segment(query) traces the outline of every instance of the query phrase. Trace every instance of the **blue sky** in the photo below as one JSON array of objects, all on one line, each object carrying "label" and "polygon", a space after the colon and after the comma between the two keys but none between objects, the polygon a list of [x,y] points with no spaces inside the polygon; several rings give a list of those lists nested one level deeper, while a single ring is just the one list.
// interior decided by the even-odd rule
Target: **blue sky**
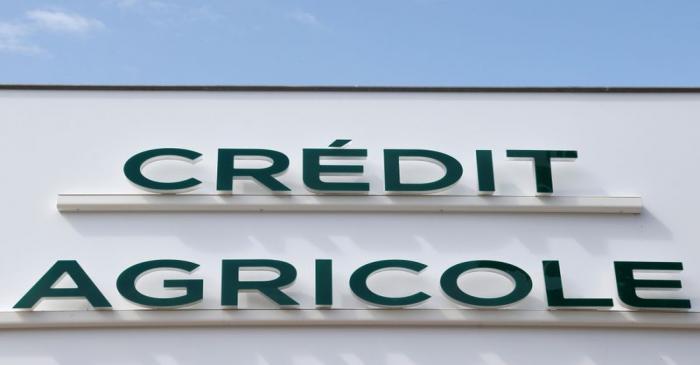
[{"label": "blue sky", "polygon": [[139,84],[385,85],[485,86],[700,86],[700,1],[622,0],[553,1],[529,0],[406,0],[290,1],[244,0],[212,1],[159,0],[7,1],[0,3],[0,83]]}]

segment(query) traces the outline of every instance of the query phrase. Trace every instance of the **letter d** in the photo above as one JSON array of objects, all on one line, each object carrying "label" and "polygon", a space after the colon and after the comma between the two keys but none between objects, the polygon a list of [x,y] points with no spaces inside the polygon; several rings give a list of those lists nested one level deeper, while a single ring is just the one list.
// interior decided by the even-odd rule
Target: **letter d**
[{"label": "letter d", "polygon": [[[386,149],[384,153],[385,183],[385,190],[392,192],[421,192],[438,190],[447,188],[454,184],[461,178],[463,171],[461,164],[454,158],[446,154],[439,152],[430,150],[410,149]],[[435,181],[424,183],[402,183],[400,177],[400,159],[415,159],[422,160],[440,165],[444,171],[444,175],[439,179]]]}]

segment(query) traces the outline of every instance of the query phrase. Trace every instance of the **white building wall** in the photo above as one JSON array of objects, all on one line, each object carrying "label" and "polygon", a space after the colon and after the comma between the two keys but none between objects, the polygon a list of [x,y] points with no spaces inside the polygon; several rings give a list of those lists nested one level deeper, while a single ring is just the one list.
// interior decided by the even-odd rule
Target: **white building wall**
[{"label": "white building wall", "polygon": [[[0,155],[5,156],[2,180],[2,248],[0,311],[12,312],[12,306],[57,259],[77,259],[114,306],[121,310],[140,309],[119,296],[114,283],[122,269],[142,261],[168,257],[201,263],[195,277],[205,279],[205,300],[191,308],[219,310],[220,260],[228,258],[272,258],[290,261],[300,270],[297,282],[286,291],[313,314],[313,259],[334,259],[335,309],[365,310],[370,307],[353,296],[346,283],[353,269],[372,260],[399,258],[425,262],[429,267],[420,276],[389,272],[370,281],[374,288],[392,296],[423,290],[433,297],[416,309],[463,310],[439,292],[439,275],[454,263],[477,259],[503,260],[517,265],[531,274],[535,288],[525,300],[505,310],[546,311],[546,301],[541,271],[541,260],[560,259],[567,292],[579,297],[613,297],[616,311],[625,311],[616,294],[612,261],[682,261],[685,270],[667,276],[683,281],[681,292],[651,295],[691,299],[694,313],[700,305],[700,232],[697,227],[698,178],[700,94],[387,93],[125,92],[0,91]],[[535,191],[531,163],[506,160],[505,149],[578,149],[579,159],[553,165],[555,194],[583,196],[641,196],[645,207],[641,215],[270,213],[139,213],[59,214],[54,204],[59,193],[139,193],[122,175],[122,164],[133,154],[150,148],[179,147],[202,151],[205,159],[195,166],[167,161],[146,170],[153,176],[180,178],[193,174],[205,184],[197,193],[214,193],[216,149],[230,147],[271,148],[290,156],[290,170],[279,179],[298,193],[306,193],[301,180],[301,148],[324,147],[337,138],[352,138],[352,148],[368,148],[364,179],[372,184],[372,193],[383,194],[382,148],[421,148],[438,150],[457,157],[466,169],[463,179],[446,194],[475,194],[474,150],[493,149],[498,195],[533,195]],[[435,327],[241,327],[0,330],[0,364],[124,364],[267,363],[426,364],[442,361],[481,364],[695,364],[697,355],[698,332],[689,330]],[[476,273],[461,282],[483,296],[507,292],[506,281]],[[68,310],[77,316],[90,307],[82,301],[45,301],[36,310]],[[187,276],[157,273],[140,283],[142,289],[158,295],[162,279]],[[255,295],[245,295],[243,308],[275,308],[269,302]],[[437,176],[437,170],[414,164],[406,171],[413,176]],[[0,313],[0,317],[31,321],[33,313]],[[237,185],[240,193],[266,193],[254,184]]]}]

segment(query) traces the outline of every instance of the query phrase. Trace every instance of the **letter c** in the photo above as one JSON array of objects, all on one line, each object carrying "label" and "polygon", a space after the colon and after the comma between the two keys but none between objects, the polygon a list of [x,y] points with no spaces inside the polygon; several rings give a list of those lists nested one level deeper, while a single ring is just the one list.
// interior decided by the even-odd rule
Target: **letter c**
[{"label": "letter c", "polygon": [[350,287],[353,293],[361,299],[372,304],[387,307],[400,307],[414,305],[418,304],[430,298],[430,295],[423,292],[419,292],[405,297],[388,297],[377,294],[370,289],[367,284],[367,279],[373,274],[380,270],[399,269],[409,270],[410,272],[419,273],[428,266],[416,261],[393,259],[395,260],[385,260],[373,262],[362,266],[353,273],[350,278]]},{"label": "letter c", "polygon": [[162,148],[144,151],[133,156],[125,163],[123,171],[126,177],[133,183],[144,190],[152,192],[174,194],[193,190],[202,182],[194,178],[191,178],[176,182],[161,182],[152,180],[144,176],[142,172],[143,168],[150,163],[160,160],[164,160],[168,159],[185,161],[193,163],[197,163],[202,154],[198,152],[186,149],[172,148]]}]

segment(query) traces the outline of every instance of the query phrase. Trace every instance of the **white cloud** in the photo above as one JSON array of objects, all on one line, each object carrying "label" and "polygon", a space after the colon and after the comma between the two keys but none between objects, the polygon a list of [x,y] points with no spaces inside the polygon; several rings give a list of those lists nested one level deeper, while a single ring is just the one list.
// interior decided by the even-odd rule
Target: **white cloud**
[{"label": "white cloud", "polygon": [[314,14],[307,12],[298,10],[288,14],[289,18],[301,24],[309,26],[319,26],[320,22]]},{"label": "white cloud", "polygon": [[24,17],[15,21],[0,21],[0,53],[31,54],[29,55],[46,54],[48,52],[31,40],[34,36],[50,33],[75,34],[85,34],[92,31],[104,28],[104,24],[98,20],[86,17],[73,13],[69,13],[57,10],[35,9],[25,13]]},{"label": "white cloud", "polygon": [[44,51],[39,47],[26,41],[24,37],[30,32],[25,25],[4,22],[0,22],[0,52],[27,54],[38,54]]},{"label": "white cloud", "polygon": [[27,33],[26,27],[16,24],[4,22],[0,22],[0,36],[4,37],[8,37],[12,38],[19,37]]},{"label": "white cloud", "polygon": [[84,17],[80,15],[72,13],[68,13],[56,10],[32,10],[26,13],[26,17],[38,27],[49,31],[73,33],[85,33],[94,30],[104,28],[103,23],[98,20]]}]

